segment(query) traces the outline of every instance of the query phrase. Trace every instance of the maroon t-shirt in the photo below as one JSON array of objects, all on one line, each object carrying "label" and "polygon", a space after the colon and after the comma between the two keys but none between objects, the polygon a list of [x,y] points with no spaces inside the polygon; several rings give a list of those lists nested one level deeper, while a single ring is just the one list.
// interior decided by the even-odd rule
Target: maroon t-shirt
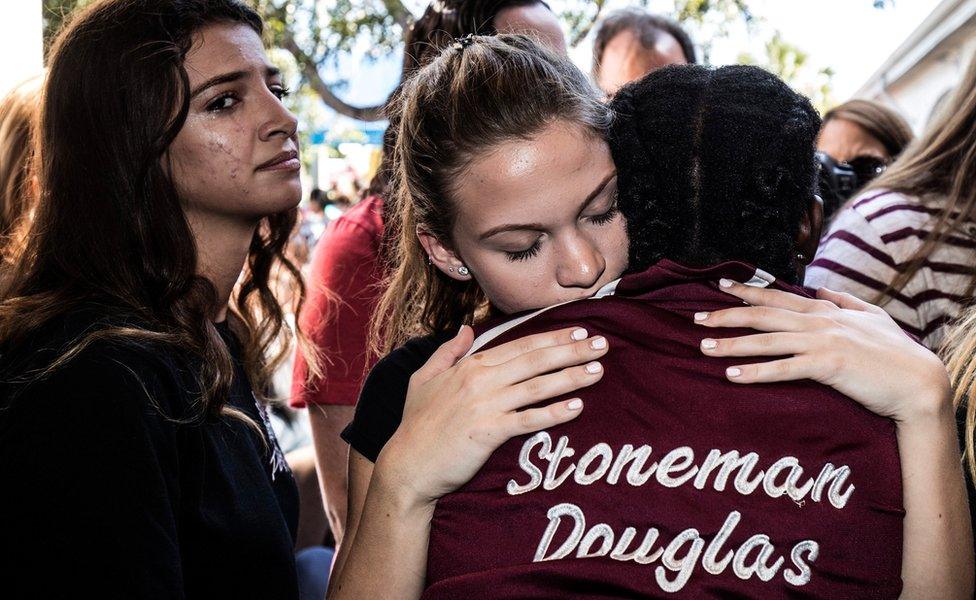
[{"label": "maroon t-shirt", "polygon": [[367,348],[370,319],[380,297],[383,266],[379,258],[383,232],[382,210],[383,200],[378,196],[369,196],[330,224],[317,244],[312,257],[310,274],[307,281],[308,298],[299,318],[301,327],[321,356],[322,377],[314,377],[301,350],[295,354],[290,404],[294,408],[305,408],[308,404],[355,406],[366,375],[376,361]]},{"label": "maroon t-shirt", "polygon": [[425,598],[618,598],[682,596],[691,597],[896,598],[900,592],[903,511],[901,478],[894,425],[826,386],[809,381],[756,385],[733,384],[725,378],[724,369],[743,360],[707,358],[698,349],[703,337],[743,335],[750,330],[708,329],[693,323],[693,313],[735,306],[739,301],[718,289],[719,277],[804,293],[740,262],[693,270],[665,260],[642,273],[626,276],[591,299],[569,303],[481,331],[475,345],[483,349],[532,333],[580,324],[610,341],[603,380],[574,394],[586,401],[582,414],[573,421],[532,435],[514,438],[499,448],[469,484],[439,501],[432,524]]}]

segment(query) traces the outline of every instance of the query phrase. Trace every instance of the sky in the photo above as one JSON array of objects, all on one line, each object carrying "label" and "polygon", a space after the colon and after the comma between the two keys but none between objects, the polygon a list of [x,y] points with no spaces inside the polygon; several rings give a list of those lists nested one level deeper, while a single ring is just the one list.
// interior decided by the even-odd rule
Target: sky
[{"label": "sky", "polygon": [[[755,14],[764,20],[763,31],[767,26],[779,30],[783,38],[808,54],[810,65],[816,68],[829,67],[834,71],[833,96],[839,102],[853,95],[938,4],[942,0],[894,0],[894,5],[880,10],[873,7],[872,0],[751,0],[750,6]],[[382,101],[396,83],[401,59],[399,55],[370,64],[353,55],[342,61],[338,70],[327,74],[330,79],[336,76],[348,78],[349,86],[339,95],[353,104],[374,104]],[[712,64],[732,64],[743,51],[761,52],[761,45],[741,27],[736,27],[728,38],[713,44],[711,59]],[[571,52],[571,58],[584,70],[590,70],[592,34]],[[673,5],[672,0],[649,0],[649,9],[666,13]],[[358,126],[350,120],[338,117],[332,126],[337,128]],[[607,6],[610,10],[632,4],[626,0],[609,0]],[[418,13],[423,6],[415,1],[405,2]],[[549,4],[558,12],[562,1],[552,0]]]},{"label": "sky", "polygon": [[22,80],[40,73],[42,66],[42,17],[40,0],[18,0],[11,2],[3,2],[3,17],[0,21],[0,96]]}]

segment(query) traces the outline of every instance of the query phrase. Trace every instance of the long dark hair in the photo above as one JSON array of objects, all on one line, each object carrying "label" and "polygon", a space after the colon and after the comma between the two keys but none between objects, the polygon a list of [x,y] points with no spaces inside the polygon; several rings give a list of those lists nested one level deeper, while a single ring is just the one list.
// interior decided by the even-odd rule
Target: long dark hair
[{"label": "long dark hair", "polygon": [[[262,22],[258,14],[237,0],[100,0],[81,10],[58,36],[51,51],[39,126],[39,206],[9,283],[0,295],[0,350],[14,355],[43,325],[80,308],[95,306],[100,319],[82,338],[72,340],[40,374],[59,367],[95,341],[181,349],[198,359],[197,377],[201,391],[200,414],[243,414],[225,405],[233,375],[232,359],[211,319],[219,303],[213,283],[197,274],[198,253],[176,189],[168,173],[168,148],[185,123],[189,105],[189,79],[183,65],[196,31],[213,22],[242,23],[261,34]],[[293,276],[299,306],[305,294],[296,268],[283,253],[297,215],[297,208],[263,218],[250,244],[244,276],[230,305],[230,324],[243,345],[244,365],[257,394],[266,389],[273,367],[284,358],[288,344],[270,361],[265,353],[283,331],[283,312],[270,287],[272,271],[280,266]]]}]

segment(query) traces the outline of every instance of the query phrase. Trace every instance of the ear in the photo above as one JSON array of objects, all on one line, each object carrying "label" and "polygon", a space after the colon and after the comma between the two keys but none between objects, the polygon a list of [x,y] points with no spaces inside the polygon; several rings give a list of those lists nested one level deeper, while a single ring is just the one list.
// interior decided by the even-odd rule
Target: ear
[{"label": "ear", "polygon": [[814,195],[803,214],[800,227],[795,240],[795,246],[797,253],[802,254],[805,259],[804,264],[808,264],[812,261],[818,247],[823,227],[824,216],[822,199],[818,195]]},{"label": "ear", "polygon": [[452,248],[444,243],[428,231],[418,227],[415,233],[433,265],[449,277],[458,281],[468,281],[472,279],[470,272],[465,275],[459,274],[459,267],[465,266],[463,261],[458,257]]}]

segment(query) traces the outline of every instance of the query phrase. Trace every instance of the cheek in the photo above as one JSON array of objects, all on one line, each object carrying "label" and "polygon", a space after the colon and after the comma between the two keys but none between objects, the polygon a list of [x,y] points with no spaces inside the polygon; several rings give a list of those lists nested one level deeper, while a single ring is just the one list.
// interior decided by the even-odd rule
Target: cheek
[{"label": "cheek", "polygon": [[629,261],[629,242],[626,230],[626,221],[620,216],[608,225],[606,233],[599,238],[600,250],[604,257],[607,271],[612,273],[614,278],[620,276],[626,268]]},{"label": "cheek", "polygon": [[504,255],[493,252],[467,254],[466,259],[480,286],[494,306],[506,313],[510,313],[536,307],[539,300],[540,292],[547,289],[545,283],[553,278],[546,275],[547,264],[541,256],[527,261],[510,261]]},{"label": "cheek", "polygon": [[[244,149],[243,129],[234,124],[220,129],[213,129],[198,127],[199,123],[189,121],[171,147],[170,156],[172,161],[174,182],[179,190],[189,200],[205,201],[206,196],[226,190],[232,190],[236,193],[246,192],[245,163],[240,157]],[[235,131],[240,133],[234,136]]]}]

